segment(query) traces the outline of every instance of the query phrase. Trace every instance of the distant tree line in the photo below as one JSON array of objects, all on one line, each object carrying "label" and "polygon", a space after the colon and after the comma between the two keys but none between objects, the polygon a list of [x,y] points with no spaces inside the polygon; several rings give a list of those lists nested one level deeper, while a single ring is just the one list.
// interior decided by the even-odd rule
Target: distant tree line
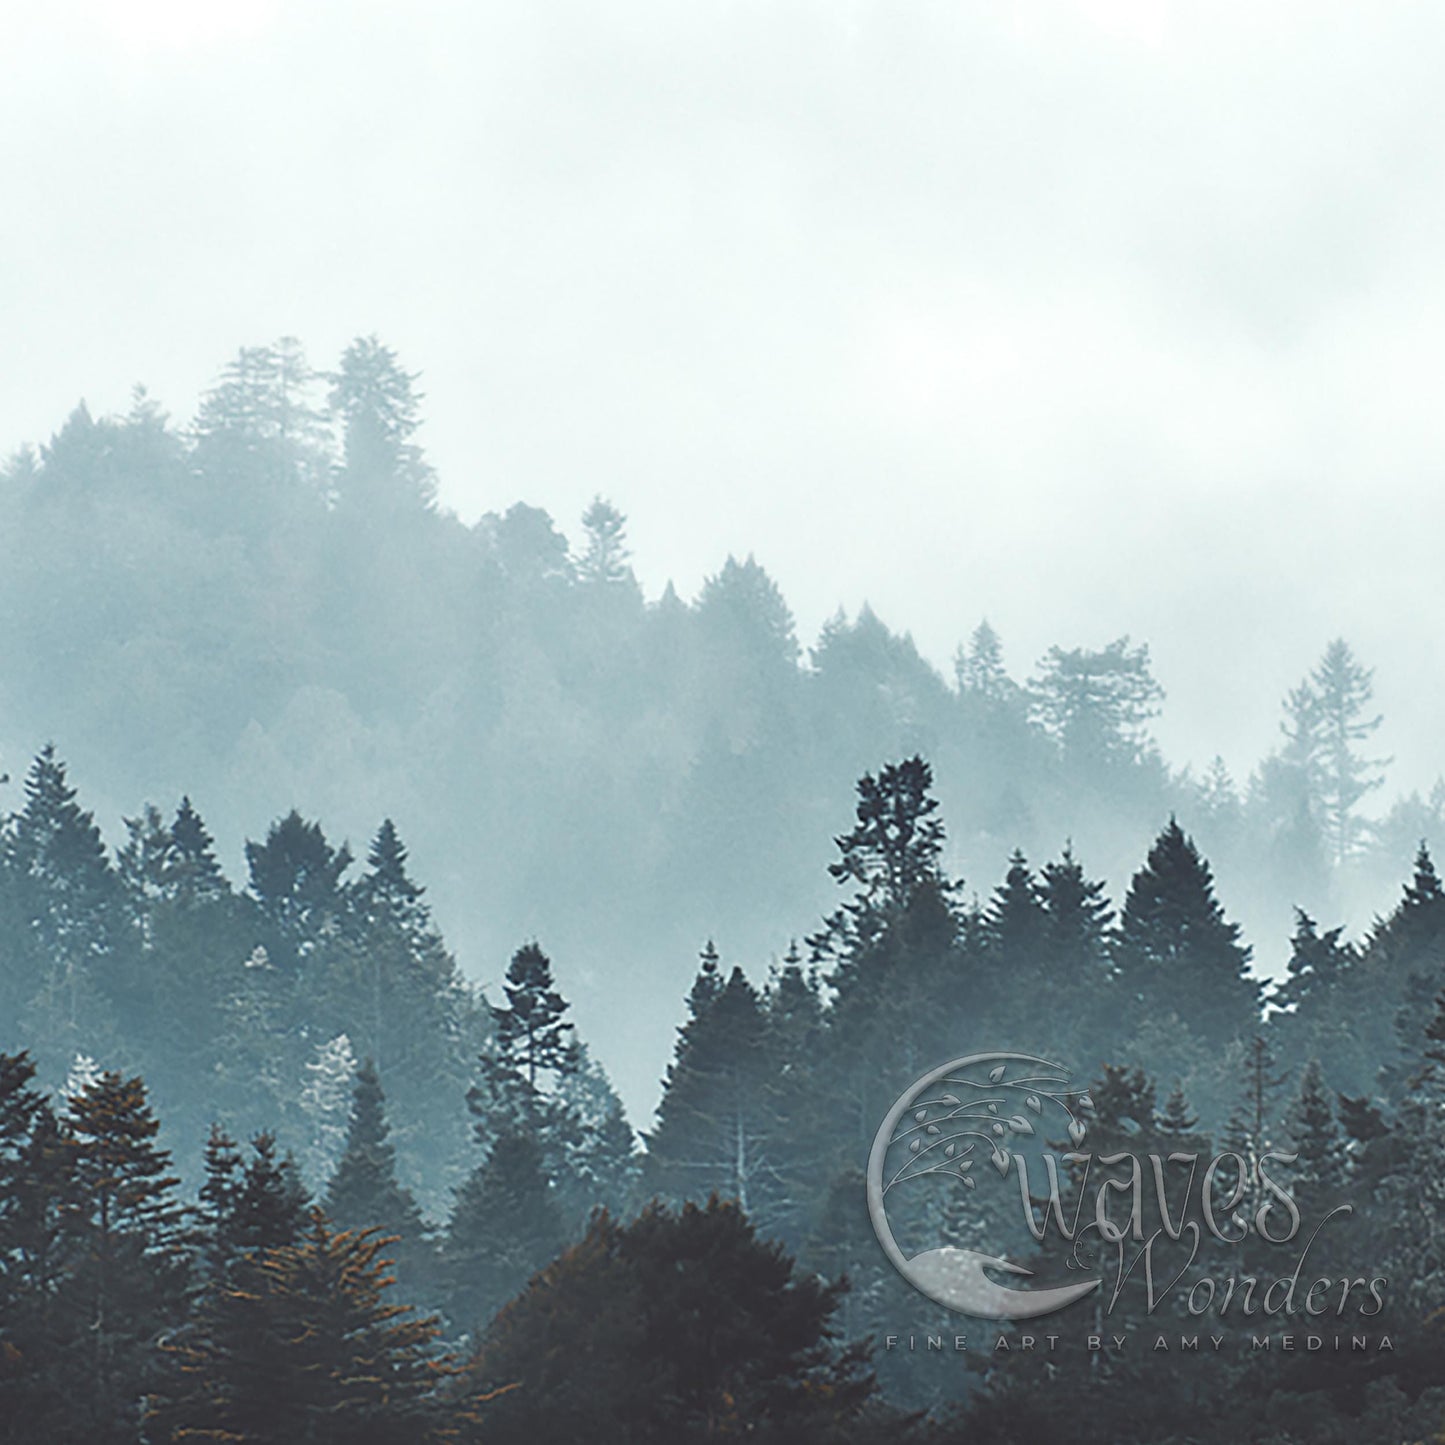
[{"label": "distant tree line", "polygon": [[[0,986],[10,1050],[0,1062],[0,1414],[13,1439],[759,1439],[997,1441],[1298,1440],[1340,1441],[1416,1438],[1445,1418],[1437,1316],[1445,1301],[1445,1199],[1437,1166],[1445,1140],[1445,889],[1423,844],[1396,906],[1357,941],[1299,911],[1287,971],[1266,985],[1217,895],[1210,866],[1177,819],[1165,822],[1117,908],[1070,848],[1038,868],[1015,850],[1001,884],[979,900],[952,873],[931,767],[917,754],[864,775],[830,870],[842,900],[757,983],[704,947],[653,1123],[640,1143],[575,1027],[549,958],[536,942],[518,947],[494,1002],[461,982],[393,825],[379,827],[363,868],[295,812],[247,847],[248,887],[232,889],[196,809],[141,813],[112,854],[48,747],[25,774],[25,801],[0,832]],[[926,1358],[865,1350],[906,1321],[951,1334],[958,1325],[893,1274],[871,1234],[860,1171],[875,1130],[902,1086],[939,1061],[975,1048],[1018,1047],[1069,1061],[1093,1082],[1092,1147],[1294,1152],[1290,1185],[1317,1213],[1351,1200],[1356,1210],[1323,1246],[1339,1266],[1389,1277],[1391,1355],[1268,1362],[1226,1352],[1195,1361],[1051,1362],[991,1361],[944,1372]],[[1047,1276],[1061,1263],[1004,1219],[996,1199],[960,1189],[913,1221],[932,1237],[1009,1249]],[[152,1095],[186,1161],[162,1145]],[[1123,1314],[1142,1333],[1164,1318]]]},{"label": "distant tree line", "polygon": [[675,961],[709,934],[738,956],[762,957],[824,901],[826,844],[839,791],[882,756],[927,755],[951,819],[950,867],[977,879],[1015,847],[1042,858],[1071,838],[1102,878],[1126,879],[1143,842],[1171,812],[1210,855],[1252,937],[1274,946],[1296,902],[1317,916],[1369,916],[1424,836],[1440,843],[1445,791],[1400,799],[1371,821],[1364,806],[1381,785],[1369,671],[1339,639],[1285,701],[1280,746],[1239,781],[1218,761],[1201,775],[1169,767],[1148,732],[1162,699],[1147,646],[1129,638],[1077,640],[1049,649],[1027,677],[1009,672],[1001,640],[973,600],[950,678],[869,610],[834,617],[805,648],[780,588],[754,558],[727,558],[693,598],[644,595],[631,568],[625,516],[599,496],[570,540],[544,510],[517,501],[466,525],[437,504],[436,479],[423,451],[420,379],[376,338],[356,339],[331,372],[314,369],[294,338],[242,350],[221,372],[188,422],[177,426],[142,391],[124,416],[94,416],[82,403],[44,445],[20,450],[0,473],[0,743],[10,750],[55,735],[103,800],[174,796],[187,787],[222,837],[241,837],[289,801],[353,838],[391,814],[423,867],[452,941],[478,973],[539,927],[577,969],[576,1004],[597,1033],[666,1035],[650,1001],[675,989]]}]

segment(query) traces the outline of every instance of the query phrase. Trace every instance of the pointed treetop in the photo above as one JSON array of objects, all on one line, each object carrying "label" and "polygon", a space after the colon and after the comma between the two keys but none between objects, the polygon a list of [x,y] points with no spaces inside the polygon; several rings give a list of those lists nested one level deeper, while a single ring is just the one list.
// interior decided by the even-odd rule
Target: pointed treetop
[{"label": "pointed treetop", "polygon": [[408,870],[408,853],[392,820],[388,818],[382,822],[369,848],[366,872],[354,886],[354,897],[361,916],[373,926],[391,926],[407,934],[418,944],[437,942],[424,887],[412,878]]},{"label": "pointed treetop", "polygon": [[1403,889],[1403,904],[1405,908],[1425,907],[1439,904],[1445,897],[1445,893],[1426,842],[1423,838],[1416,853],[1413,879]]},{"label": "pointed treetop", "polygon": [[955,657],[955,681],[960,693],[970,693],[986,701],[995,702],[1005,701],[1019,691],[1004,668],[1001,638],[985,617],[975,628],[966,651],[960,646]]},{"label": "pointed treetop", "polygon": [[353,855],[345,844],[333,849],[319,823],[305,821],[295,809],[270,826],[264,843],[248,841],[245,846],[251,892],[267,916],[280,927],[308,936],[342,913],[341,877],[351,865]]},{"label": "pointed treetop", "polygon": [[1010,857],[1008,870],[1002,884],[996,889],[985,914],[985,927],[991,947],[1015,962],[1033,961],[1042,943],[1046,920],[1040,887],[1021,850],[1016,848]]},{"label": "pointed treetop", "polygon": [[697,1018],[709,1008],[722,991],[723,983],[720,973],[720,959],[713,940],[709,938],[700,953],[700,967],[688,996],[689,1017]]},{"label": "pointed treetop", "polygon": [[554,1080],[576,1072],[580,1065],[574,1025],[564,1018],[571,1006],[555,987],[550,959],[535,940],[519,948],[513,956],[503,987],[508,1006],[492,1009],[496,1032],[496,1069],[503,1081],[526,1084],[524,1102],[529,1109],[536,1101],[541,1075],[551,1074]]},{"label": "pointed treetop", "polygon": [[857,785],[856,825],[850,833],[834,839],[841,856],[828,869],[837,882],[857,884],[855,898],[829,920],[824,933],[811,941],[830,940],[834,950],[853,936],[874,934],[891,917],[901,916],[919,893],[931,887],[947,898],[957,887],[942,877],[941,858],[945,835],[942,821],[935,816],[939,805],[932,795],[932,769],[917,755],[862,777]]},{"label": "pointed treetop", "polygon": [[1176,1082],[1159,1117],[1159,1128],[1162,1133],[1178,1137],[1189,1135],[1198,1125],[1199,1119],[1190,1107],[1181,1082]]},{"label": "pointed treetop", "polygon": [[585,550],[578,566],[578,574],[581,580],[599,585],[614,585],[627,582],[633,574],[628,564],[629,552],[626,540],[626,519],[619,509],[599,495],[593,501],[583,516],[582,523],[587,538]]}]

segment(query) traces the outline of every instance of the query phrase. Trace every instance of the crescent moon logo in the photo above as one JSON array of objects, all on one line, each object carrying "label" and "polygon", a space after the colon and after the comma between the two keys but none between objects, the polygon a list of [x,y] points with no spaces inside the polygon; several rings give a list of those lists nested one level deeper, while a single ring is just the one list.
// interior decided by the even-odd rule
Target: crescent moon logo
[{"label": "crescent moon logo", "polygon": [[899,1096],[875,1135],[867,1171],[867,1197],[872,1226],[885,1253],[899,1274],[928,1299],[975,1319],[1025,1320],[1059,1311],[1091,1293],[1102,1283],[1098,1277],[1052,1287],[1014,1288],[989,1276],[1032,1279],[1032,1271],[994,1255],[949,1244],[908,1256],[897,1242],[888,1216],[889,1195],[894,1189],[926,1176],[943,1176],[972,1191],[976,1186],[974,1164],[986,1158],[1002,1176],[1007,1174],[1010,1160],[1004,1146],[1010,1135],[1035,1135],[1035,1119],[1042,1125],[1046,1109],[1063,1111],[1071,1141],[1081,1142],[1085,1126],[1077,1114],[1089,1105],[1087,1093],[1067,1090],[1068,1074],[1061,1066],[1025,1053],[994,1053],[963,1056],[926,1073]]}]

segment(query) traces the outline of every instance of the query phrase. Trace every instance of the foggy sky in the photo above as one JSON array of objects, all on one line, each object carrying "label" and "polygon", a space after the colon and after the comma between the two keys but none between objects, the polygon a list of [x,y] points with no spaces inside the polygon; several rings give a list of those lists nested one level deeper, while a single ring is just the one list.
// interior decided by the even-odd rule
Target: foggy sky
[{"label": "foggy sky", "polygon": [[424,377],[427,445],[446,504],[467,520],[520,498],[547,507],[570,533],[594,492],[628,512],[638,572],[652,596],[672,577],[686,596],[732,552],[755,552],[794,604],[805,644],[833,608],[869,602],[940,665],[986,613],[1022,676],[1049,644],[1100,645],[1124,631],[1149,642],[1169,700],[1157,730],[1173,762],[1224,755],[1239,777],[1278,739],[1279,699],[1339,633],[1376,669],[1392,795],[1442,771],[1440,381],[1445,372],[1445,124],[1437,98],[1445,57],[1445,15],[1417,5],[1070,3],[536,3],[280,4],[278,0],[92,0],[7,13],[0,55],[0,450],[47,437],[82,394],[96,411],[121,409],[139,380],[181,419],[235,349],[292,333],[326,366],[353,334],[374,330]]}]

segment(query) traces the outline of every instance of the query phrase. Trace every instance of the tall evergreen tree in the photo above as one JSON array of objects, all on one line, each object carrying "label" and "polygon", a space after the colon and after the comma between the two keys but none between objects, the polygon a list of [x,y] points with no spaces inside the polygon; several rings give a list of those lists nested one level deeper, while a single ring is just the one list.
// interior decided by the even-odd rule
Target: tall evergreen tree
[{"label": "tall evergreen tree", "polygon": [[1010,701],[1018,689],[1008,676],[1003,662],[1002,643],[998,633],[984,618],[973,631],[967,651],[960,647],[955,658],[955,682],[959,691],[969,693],[989,703],[1001,704]]},{"label": "tall evergreen tree", "polygon": [[628,1226],[601,1215],[582,1242],[567,1252],[493,1322],[469,1371],[478,1391],[489,1393],[515,1381],[520,1388],[498,1396],[485,1415],[486,1431],[500,1445],[539,1439],[596,1441],[600,1445],[659,1445],[745,1435],[772,1444],[814,1445],[856,1439],[861,1415],[876,1388],[861,1348],[839,1345],[831,1323],[847,1287],[801,1272],[779,1245],[764,1242],[737,1205],[714,1200],[675,1212],[655,1204]]},{"label": "tall evergreen tree", "polygon": [[208,1439],[244,1442],[314,1441],[314,1445],[438,1445],[455,1437],[463,1414],[444,1397],[450,1366],[435,1354],[438,1324],[388,1300],[389,1279],[382,1240],[369,1232],[335,1231],[317,1210],[299,1242],[261,1250],[246,1289],[214,1291],[205,1298],[195,1329],[174,1350],[179,1379],[152,1403],[147,1438]]},{"label": "tall evergreen tree", "polygon": [[93,1003],[94,970],[112,961],[123,939],[119,889],[94,816],[82,808],[53,745],[47,745],[35,758],[24,780],[25,806],[10,820],[7,851],[11,865],[21,939],[15,941],[23,982],[21,1002],[35,1008],[40,1041],[53,1050],[73,1051],[87,1020],[82,1017],[87,1003]]},{"label": "tall evergreen tree", "polygon": [[1127,635],[1098,650],[1050,648],[1032,685],[1037,719],[1058,744],[1067,763],[1079,769],[1094,770],[1114,764],[1136,762],[1147,748],[1146,722],[1157,713],[1163,692],[1151,673],[1147,644],[1131,647]]},{"label": "tall evergreen tree", "polygon": [[345,1229],[380,1229],[383,1236],[397,1239],[395,1256],[399,1269],[413,1286],[428,1279],[430,1256],[426,1227],[412,1194],[397,1180],[395,1154],[389,1139],[390,1127],[386,1118],[385,1097],[374,1063],[368,1057],[357,1073],[347,1145],[335,1172],[326,1188],[323,1203],[327,1216]]},{"label": "tall evergreen tree", "polygon": [[1328,645],[1317,667],[1286,699],[1287,756],[1304,773],[1317,803],[1333,860],[1338,866],[1359,847],[1360,824],[1354,812],[1360,801],[1383,781],[1380,770],[1388,760],[1365,757],[1359,747],[1375,734],[1382,720],[1379,715],[1367,716],[1373,696],[1373,670],[1361,667],[1345,640],[1337,638]]},{"label": "tall evergreen tree", "polygon": [[556,1080],[576,1072],[579,1062],[573,1024],[564,1017],[571,1006],[555,987],[550,960],[535,941],[518,948],[512,959],[503,987],[507,1006],[494,1009],[495,1055],[493,1066],[503,1084],[521,1089],[524,1108],[535,1109],[541,1085],[549,1076]]},{"label": "tall evergreen tree", "polygon": [[648,1139],[647,1178],[649,1188],[675,1200],[702,1199],[715,1192],[737,1200],[745,1211],[767,1220],[780,1190],[773,1153],[790,1145],[774,1138],[768,1097],[766,1023],[758,996],[739,968],[734,967],[724,988],[702,1013],[681,1027],[673,1063],[669,1066],[654,1128]]},{"label": "tall evergreen tree", "polygon": [[1069,1020],[1075,1025],[1072,1034],[1088,1051],[1098,1037],[1110,978],[1115,914],[1101,880],[1089,880],[1068,844],[1059,859],[1044,864],[1039,892],[1045,917],[1044,950],[1050,973],[1051,1003],[1050,1014],[1059,1021],[1061,1039],[1070,1038]]},{"label": "tall evergreen tree", "polygon": [[85,1368],[84,1338],[77,1339],[76,1317],[64,1295],[73,1260],[67,1224],[78,1205],[74,1183],[74,1149],[42,1093],[33,1087],[35,1066],[26,1054],[0,1055],[0,1441],[15,1445],[62,1440],[80,1428],[74,1391],[77,1370]]},{"label": "tall evergreen tree", "polygon": [[270,826],[264,842],[247,841],[245,848],[250,877],[250,891],[278,943],[273,953],[289,950],[298,957],[312,950],[320,937],[337,929],[346,909],[342,880],[353,859],[347,845],[335,849],[328,841],[319,823],[305,821],[295,809]]},{"label": "tall evergreen tree", "polygon": [[447,1284],[447,1311],[456,1329],[475,1332],[539,1270],[559,1252],[565,1242],[564,1226],[537,1139],[519,1128],[500,1133],[486,1158],[459,1190],[442,1248]]},{"label": "tall evergreen tree", "polygon": [[1320,1062],[1312,1058],[1302,1073],[1297,1093],[1289,1109],[1286,1126],[1297,1160],[1294,1166],[1294,1190],[1305,1212],[1314,1217],[1321,1217],[1320,1202],[1338,1193],[1346,1182],[1348,1162],[1344,1139],[1333,1107],[1333,1096],[1327,1087]]},{"label": "tall evergreen tree", "polygon": [[626,541],[626,518],[613,504],[599,496],[594,499],[583,516],[582,521],[587,540],[578,568],[580,580],[603,586],[616,586],[632,581],[632,572],[628,562],[629,553]]},{"label": "tall evergreen tree", "polygon": [[1220,1047],[1253,1031],[1258,1015],[1258,984],[1248,976],[1250,949],[1241,943],[1239,926],[1227,920],[1214,893],[1211,869],[1173,817],[1150,849],[1145,865],[1134,876],[1123,908],[1114,957],[1118,989],[1128,1008],[1145,1015],[1175,1012],[1204,1043]]},{"label": "tall evergreen tree", "polygon": [[414,439],[420,425],[420,396],[414,388],[419,375],[402,370],[395,352],[371,335],[353,340],[331,380],[330,405],[343,427],[344,465],[340,481],[341,504],[363,506],[376,516],[412,507],[431,508],[435,497],[435,476]]},{"label": "tall evergreen tree", "polygon": [[188,1281],[183,1209],[175,1195],[179,1180],[170,1173],[170,1155],[158,1146],[159,1123],[150,1107],[142,1080],[108,1072],[70,1101],[63,1124],[73,1151],[73,1205],[64,1221],[70,1267],[63,1296],[63,1311],[73,1342],[71,1397],[84,1424],[85,1438],[98,1442],[135,1438],[137,1400],[158,1380],[160,1364],[152,1343],[176,1316]]},{"label": "tall evergreen tree", "polygon": [[835,840],[840,856],[828,869],[835,882],[857,885],[854,897],[828,918],[822,931],[808,942],[823,956],[837,958],[845,968],[847,957],[878,938],[890,920],[900,915],[923,889],[947,897],[953,890],[941,871],[944,826],[937,816],[938,802],[932,795],[932,769],[919,755],[882,768],[876,776],[865,773],[858,783],[855,828]]}]

